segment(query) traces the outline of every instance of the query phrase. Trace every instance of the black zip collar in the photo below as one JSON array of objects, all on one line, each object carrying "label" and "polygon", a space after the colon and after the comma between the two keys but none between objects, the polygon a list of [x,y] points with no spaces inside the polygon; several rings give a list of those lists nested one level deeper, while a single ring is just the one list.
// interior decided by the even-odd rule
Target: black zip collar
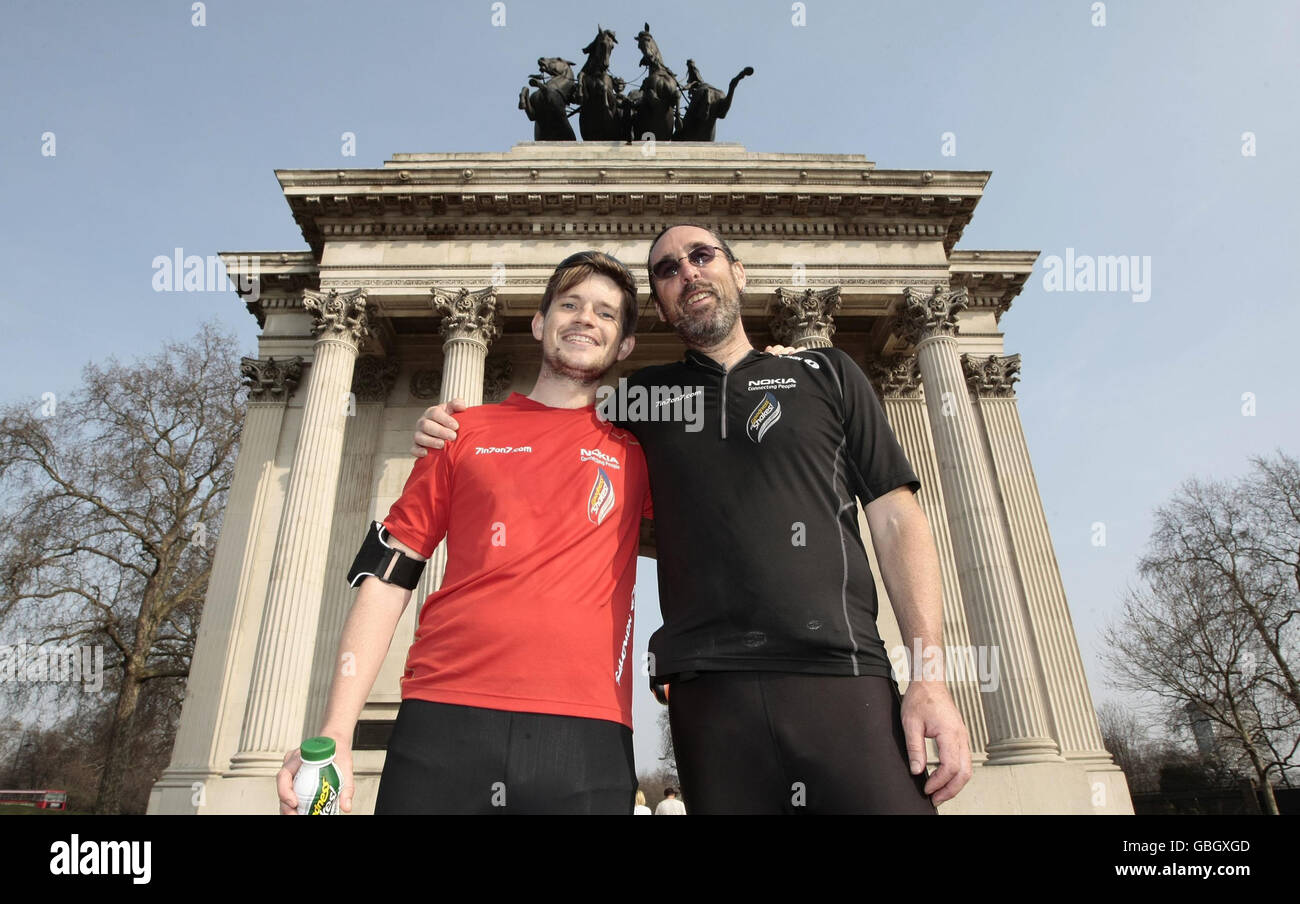
[{"label": "black zip collar", "polygon": [[[695,349],[688,349],[685,355],[684,362],[723,374],[728,373],[722,365],[707,355]],[[732,367],[732,371],[761,359],[775,357],[769,354],[752,349]]]}]

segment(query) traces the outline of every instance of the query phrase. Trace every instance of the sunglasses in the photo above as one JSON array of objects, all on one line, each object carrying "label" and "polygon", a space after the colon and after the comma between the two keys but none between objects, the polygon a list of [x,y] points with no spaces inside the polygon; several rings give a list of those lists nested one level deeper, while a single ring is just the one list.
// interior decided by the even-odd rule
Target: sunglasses
[{"label": "sunglasses", "polygon": [[713,261],[719,252],[725,253],[721,247],[709,245],[701,245],[691,250],[687,255],[674,259],[665,259],[658,262],[651,270],[654,277],[660,280],[667,280],[676,276],[679,271],[679,261],[684,260],[689,260],[693,266],[701,269]]}]

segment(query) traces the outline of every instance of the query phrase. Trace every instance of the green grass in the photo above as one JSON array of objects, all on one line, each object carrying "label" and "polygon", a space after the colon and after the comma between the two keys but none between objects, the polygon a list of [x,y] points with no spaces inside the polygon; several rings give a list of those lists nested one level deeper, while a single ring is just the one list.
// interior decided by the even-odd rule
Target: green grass
[{"label": "green grass", "polygon": [[0,804],[0,815],[90,815],[80,811],[44,809],[28,806],[4,804]]}]

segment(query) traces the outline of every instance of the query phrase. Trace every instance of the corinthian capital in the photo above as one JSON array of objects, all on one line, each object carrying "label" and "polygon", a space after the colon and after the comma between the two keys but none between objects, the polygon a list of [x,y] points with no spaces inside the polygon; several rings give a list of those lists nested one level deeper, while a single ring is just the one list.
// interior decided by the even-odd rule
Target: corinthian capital
[{"label": "corinthian capital", "polygon": [[324,339],[336,339],[348,342],[355,347],[371,333],[366,313],[366,298],[364,290],[358,289],[342,293],[335,289],[331,289],[326,292],[303,290],[303,307],[313,315],[313,334]]},{"label": "corinthian capital", "polygon": [[303,358],[299,356],[277,360],[273,357],[265,359],[241,357],[241,374],[250,390],[249,401],[284,401],[292,394],[301,377]]},{"label": "corinthian capital", "polygon": [[869,380],[880,398],[911,398],[919,395],[921,386],[921,377],[918,365],[918,360],[916,354],[901,354],[885,359],[881,359],[869,362],[866,371]]},{"label": "corinthian capital", "polygon": [[914,346],[926,338],[940,335],[955,336],[958,330],[956,315],[967,308],[967,295],[965,289],[952,290],[938,283],[929,291],[908,286],[904,291],[903,304],[899,314],[896,330],[900,337]]},{"label": "corinthian capital", "polygon": [[1013,384],[1019,380],[1020,355],[998,356],[973,356],[969,354],[962,354],[960,359],[967,384],[979,397],[1010,397],[1014,395]]},{"label": "corinthian capital", "polygon": [[841,307],[840,286],[820,290],[806,289],[801,291],[782,288],[777,288],[771,310],[770,328],[774,336],[780,343],[801,348],[816,347],[829,347],[835,330],[833,315]]},{"label": "corinthian capital", "polygon": [[505,305],[496,295],[494,286],[472,293],[464,287],[451,291],[435,288],[431,289],[431,304],[435,313],[442,316],[440,331],[446,340],[469,339],[487,346],[500,336]]}]

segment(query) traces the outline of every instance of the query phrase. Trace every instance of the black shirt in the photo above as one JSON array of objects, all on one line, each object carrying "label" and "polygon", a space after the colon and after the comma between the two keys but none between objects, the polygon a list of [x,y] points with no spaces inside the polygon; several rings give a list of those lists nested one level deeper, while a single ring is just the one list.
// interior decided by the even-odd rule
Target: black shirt
[{"label": "black shirt", "polygon": [[876,627],[877,603],[875,585],[858,526],[855,495],[864,505],[902,485],[921,488],[865,375],[846,353],[832,347],[779,356],[751,351],[728,372],[708,356],[690,349],[682,362],[646,367],[631,375],[603,404],[606,415],[638,436],[648,464],[654,506],[660,602],[664,624],[649,640],[651,674],[658,683],[684,671],[762,670],[851,675],[891,676],[890,664]]}]

